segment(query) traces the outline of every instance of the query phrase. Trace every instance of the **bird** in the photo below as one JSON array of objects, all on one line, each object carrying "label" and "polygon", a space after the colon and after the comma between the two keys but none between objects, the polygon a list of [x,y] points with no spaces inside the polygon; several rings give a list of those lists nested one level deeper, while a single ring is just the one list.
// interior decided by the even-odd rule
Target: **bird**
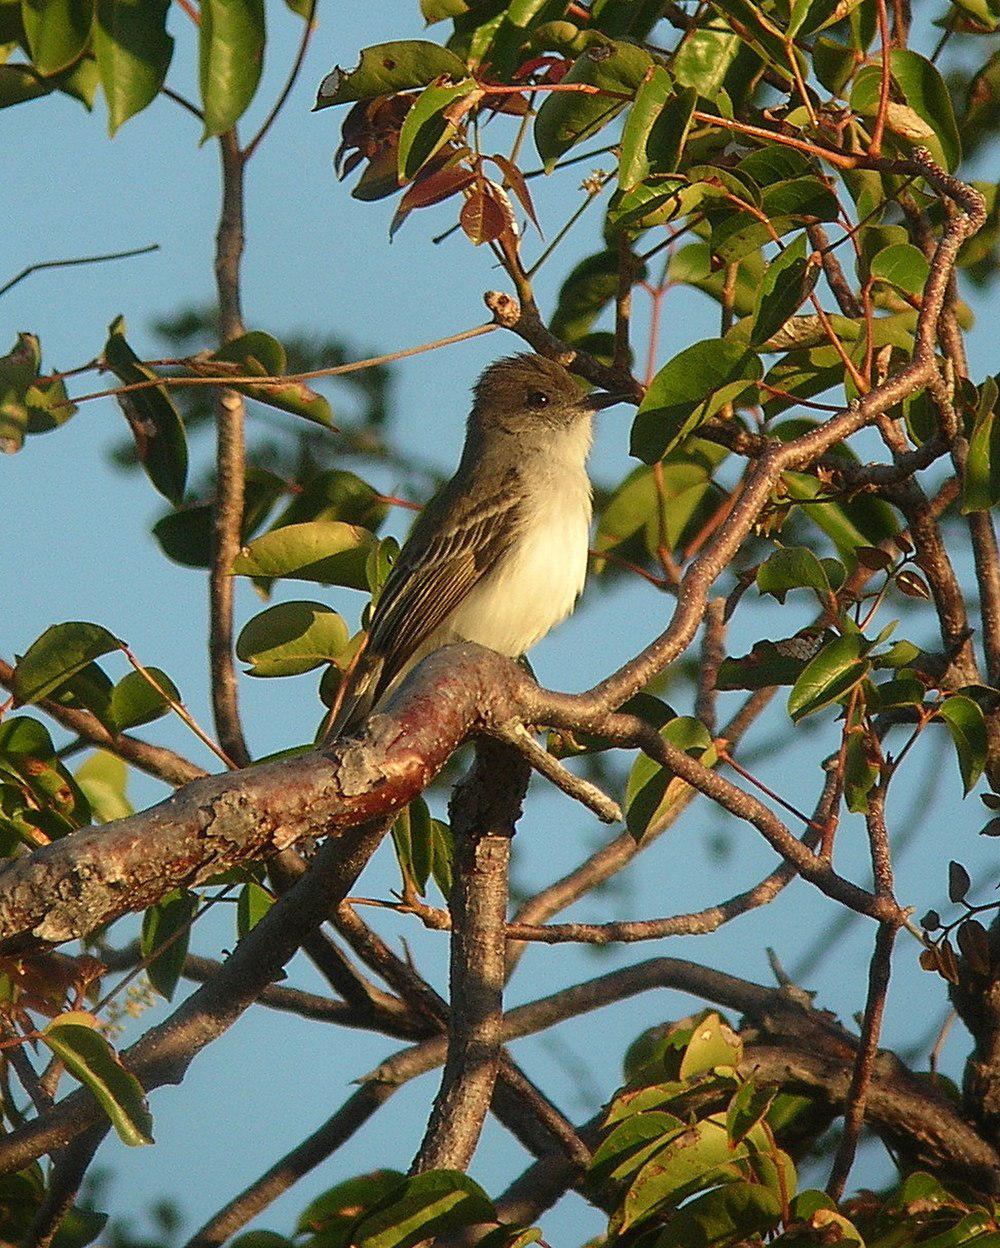
[{"label": "bird", "polygon": [[462,455],[454,476],[422,511],[400,551],[372,612],[366,644],[344,680],[339,706],[335,702],[329,738],[355,734],[429,652],[453,642],[476,642],[511,658],[519,658],[572,612],[585,583],[593,493],[585,464],[592,444],[594,413],[627,397],[623,394],[600,391],[587,394],[561,364],[537,354],[521,353],[492,362],[475,384]]}]

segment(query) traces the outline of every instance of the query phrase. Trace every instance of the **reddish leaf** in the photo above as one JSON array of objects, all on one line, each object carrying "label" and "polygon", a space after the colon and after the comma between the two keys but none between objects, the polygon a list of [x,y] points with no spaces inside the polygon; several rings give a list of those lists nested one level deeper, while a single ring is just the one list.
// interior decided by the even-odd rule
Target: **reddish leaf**
[{"label": "reddish leaf", "polygon": [[522,172],[514,163],[504,156],[497,154],[488,158],[499,167],[522,207],[540,234],[541,230],[527,184]]},{"label": "reddish leaf", "polygon": [[475,180],[475,176],[468,168],[451,165],[446,167],[437,169],[421,177],[410,186],[401,199],[390,225],[389,235],[391,240],[405,220],[414,209],[437,203],[465,189]]},{"label": "reddish leaf", "polygon": [[917,574],[909,570],[903,570],[896,577],[897,588],[908,597],[928,600],[932,596],[925,581]]},{"label": "reddish leaf", "polygon": [[400,210],[410,210],[440,202],[470,185],[474,180],[475,176],[472,171],[464,167],[449,166],[420,177],[408,189],[400,201]]},{"label": "reddish leaf", "polygon": [[495,199],[483,190],[477,190],[465,201],[460,216],[460,223],[465,233],[476,246],[493,241],[501,237],[509,225],[506,215]]}]

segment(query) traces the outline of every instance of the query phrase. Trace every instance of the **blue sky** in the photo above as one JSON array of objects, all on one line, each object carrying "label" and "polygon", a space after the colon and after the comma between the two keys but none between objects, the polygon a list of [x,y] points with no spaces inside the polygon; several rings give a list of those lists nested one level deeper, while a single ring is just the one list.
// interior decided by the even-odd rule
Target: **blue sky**
[{"label": "blue sky", "polygon": [[[136,350],[156,354],[150,323],[176,307],[212,298],[212,256],[218,194],[217,154],[212,144],[199,148],[195,119],[160,100],[108,141],[101,102],[90,117],[75,102],[55,97],[0,113],[8,174],[0,191],[7,230],[0,280],[37,261],[159,243],[157,253],[116,264],[36,274],[0,300],[0,340],[25,329],[40,334],[46,366],[69,368],[99,353],[109,321],[123,312]],[[459,235],[434,248],[429,238],[449,223],[445,209],[416,214],[388,244],[392,203],[358,204],[331,174],[341,112],[310,113],[317,83],[334,63],[352,65],[362,45],[423,33],[416,0],[364,6],[320,4],[320,23],[298,85],[249,172],[244,297],[246,322],[280,336],[299,329],[342,336],[357,356],[432,340],[486,320],[481,292],[504,283],[486,249],[475,250]],[[86,403],[68,425],[0,463],[0,560],[7,586],[0,599],[0,652],[22,651],[50,622],[94,619],[127,640],[141,658],[170,672],[196,716],[207,724],[204,578],[164,561],[148,531],[163,505],[144,477],[109,468],[107,452],[125,428],[113,401]],[[330,1029],[254,1010],[196,1062],[182,1088],[155,1092],[156,1149],[127,1150],[110,1141],[99,1156],[115,1173],[109,1205],[114,1214],[135,1215],[160,1195],[177,1199],[190,1230],[338,1107],[356,1079],[396,1047],[390,1041]],[[708,807],[697,806],[619,886],[574,908],[576,918],[647,917],[692,909],[733,893],[772,868],[775,859],[749,828],[728,826]],[[799,882],[770,907],[710,937],[602,953],[562,947],[530,951],[510,988],[516,1004],[593,974],[666,952],[771,983],[764,947],[771,945],[788,968],[838,910]],[[975,798],[956,808],[960,788],[954,758],[923,742],[889,815],[895,830],[917,820],[916,842],[899,863],[900,896],[919,911],[942,901],[946,858],[959,856],[990,888],[993,851],[976,839],[982,809]],[[624,1046],[645,1026],[687,1013],[693,1002],[659,992],[515,1047],[515,1055],[572,1118],[586,1117],[613,1091]],[[539,679],[558,688],[583,689],[639,650],[668,619],[671,601],[636,579],[607,592],[592,583],[580,611],[532,654]],[[470,384],[486,362],[519,345],[498,333],[398,364],[394,371],[394,423],[400,442],[448,471],[458,456]],[[357,1137],[260,1220],[285,1231],[309,1197],[347,1176],[391,1162],[404,1169],[419,1141],[437,1072],[402,1090]],[[515,842],[515,880],[532,890],[567,869],[608,834],[576,806],[535,779],[535,799]],[[307,738],[317,717],[313,676],[281,681],[243,681],[243,705],[253,752],[264,754]],[[861,1008],[871,933],[859,922],[806,984],[845,1019]],[[790,799],[810,808],[820,781],[814,760],[833,745],[830,727],[807,722],[760,769]],[[902,941],[888,1014],[887,1042],[913,1035],[913,1000],[929,1028],[946,1010],[939,983],[917,971],[913,942]],[[717,312],[705,298],[674,293],[666,301],[662,359],[717,331]],[[275,97],[295,49],[298,22],[274,3],[264,80],[243,130],[249,133]],[[491,1122],[471,1172],[495,1195],[525,1164],[520,1149]],[[598,481],[618,481],[630,467],[626,408],[602,416],[592,468]],[[599,214],[585,215],[538,283],[541,306],[551,311],[559,279],[571,262],[599,246]],[[809,617],[790,601],[788,608],[756,603],[730,645],[738,654],[759,636],[786,636]],[[439,988],[446,984],[446,939],[390,917],[380,924],[388,938],[405,941]],[[549,238],[579,200],[584,166],[532,188]],[[583,1240],[600,1222],[572,1197],[544,1223],[553,1242]],[[170,85],[194,95],[193,40],[181,11],[171,16],[178,44]],[[214,956],[235,941],[229,913],[204,919],[194,946]],[[861,823],[849,818],[841,834],[842,868],[867,879]],[[384,851],[358,888],[382,896],[395,884],[391,858]],[[165,722],[155,736],[213,766],[182,726]],[[974,377],[986,369],[994,345],[982,331],[970,343]],[[343,590],[329,597],[354,626],[362,601]],[[945,1067],[955,1073],[967,1039],[958,1028],[945,1051]],[[162,797],[163,788],[137,777],[132,796],[140,806]],[[248,585],[238,586],[240,621],[261,607]],[[887,1170],[872,1156],[854,1178],[870,1184]],[[127,1027],[124,1044],[165,1011],[158,1007]],[[309,967],[296,962],[290,981],[318,989]],[[637,295],[636,336],[642,342],[647,308]],[[206,467],[206,441],[195,443],[195,474]],[[293,583],[281,597],[323,596]],[[377,483],[392,490],[401,484],[384,470]],[[389,528],[402,536],[407,517],[396,514]],[[779,704],[767,722],[780,727],[785,713]]]}]

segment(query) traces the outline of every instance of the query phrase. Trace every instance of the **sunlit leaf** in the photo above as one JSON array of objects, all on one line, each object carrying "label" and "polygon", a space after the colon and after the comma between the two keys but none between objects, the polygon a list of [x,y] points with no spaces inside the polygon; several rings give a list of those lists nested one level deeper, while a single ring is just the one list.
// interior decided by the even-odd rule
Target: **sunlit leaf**
[{"label": "sunlit leaf", "polygon": [[181,703],[180,692],[169,676],[159,668],[150,667],[146,670],[158,686],[159,690],[139,671],[128,672],[114,687],[111,694],[108,714],[111,721],[120,732],[158,719],[170,711],[170,701]]},{"label": "sunlit leaf", "polygon": [[242,115],[254,96],[261,74],[265,41],[264,0],[201,0],[199,32],[199,77],[204,116],[204,139],[229,130]]},{"label": "sunlit leaf", "polygon": [[451,51],[435,43],[422,40],[407,40],[373,45],[362,50],[358,66],[351,71],[336,67],[324,79],[319,88],[316,109],[426,86],[440,77],[463,78],[466,73],[465,63]]},{"label": "sunlit leaf", "polygon": [[152,1119],[147,1106],[143,1089],[137,1078],[122,1065],[118,1056],[105,1037],[93,1027],[75,1020],[80,1016],[71,1014],[53,1020],[40,1034],[40,1038],[61,1061],[69,1072],[90,1090],[111,1121],[123,1142],[132,1146],[152,1144]]},{"label": "sunlit leaf", "polygon": [[562,80],[563,84],[582,83],[599,89],[593,94],[573,91],[548,93],[535,118],[534,135],[536,146],[546,168],[550,170],[561,156],[576,144],[596,134],[616,116],[631,99],[653,63],[649,54],[635,45],[622,41],[609,40],[590,45],[577,59]]},{"label": "sunlit leaf", "polygon": [[232,572],[236,575],[295,579],[362,589],[367,588],[365,569],[368,554],[378,542],[370,531],[344,522],[319,520],[308,523],[289,525],[267,532],[244,547],[234,561]]},{"label": "sunlit leaf", "polygon": [[325,663],[334,661],[348,643],[349,635],[347,627],[341,616],[322,603],[306,601],[293,601],[276,604],[248,621],[237,638],[236,651],[238,658],[251,665],[249,674],[261,677],[289,676],[307,672]]},{"label": "sunlit leaf", "polygon": [[82,668],[97,658],[120,648],[122,643],[102,626],[84,622],[70,622],[51,626],[31,645],[16,665],[14,677],[14,691],[19,702],[28,703],[44,699]]},{"label": "sunlit leaf", "polygon": [[946,697],[937,710],[937,717],[943,719],[952,737],[957,756],[965,794],[969,793],[981,776],[985,767],[988,746],[986,724],[982,710],[974,699],[963,694],[956,694]]},{"label": "sunlit leaf", "polygon": [[793,687],[788,700],[788,711],[795,721],[845,696],[868,672],[870,663],[866,657],[869,642],[860,634],[851,633],[839,637],[828,643],[806,666]]},{"label": "sunlit leaf", "polygon": [[665,365],[654,378],[639,408],[631,434],[631,453],[650,464],[663,456],[728,403],[734,402],[754,388],[754,383],[763,375],[763,367],[758,356],[743,344],[725,339],[702,340],[684,350]]},{"label": "sunlit leaf", "polygon": [[151,103],[159,92],[171,60],[174,42],[164,27],[171,0],[97,0],[94,46],[101,82],[107,102],[109,131],[112,136],[124,122]]}]

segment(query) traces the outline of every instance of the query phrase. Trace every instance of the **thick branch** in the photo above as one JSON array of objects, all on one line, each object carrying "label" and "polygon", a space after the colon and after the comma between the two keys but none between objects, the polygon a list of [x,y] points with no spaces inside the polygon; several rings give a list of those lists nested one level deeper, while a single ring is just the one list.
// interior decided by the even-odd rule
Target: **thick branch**
[{"label": "thick branch", "polygon": [[501,1058],[502,995],[506,968],[505,930],[511,841],[531,771],[514,749],[489,740],[478,743],[474,768],[456,791],[450,811],[456,843],[454,882],[452,893],[451,982],[447,1061],[424,1139],[413,1165],[413,1172],[439,1168],[466,1169],[475,1149],[492,1097]]},{"label": "thick branch", "polygon": [[[148,1091],[167,1083],[179,1083],[196,1054],[229,1028],[279,974],[305,938],[346,895],[386,831],[386,821],[371,821],[351,829],[338,838],[329,838],[317,854],[308,873],[261,918],[214,977],[184,1002],[166,1021],[149,1031],[121,1057]],[[21,1168],[40,1155],[62,1147],[96,1122],[103,1122],[103,1113],[89,1092],[83,1089],[66,1097],[47,1112],[0,1139],[0,1174]]]}]

